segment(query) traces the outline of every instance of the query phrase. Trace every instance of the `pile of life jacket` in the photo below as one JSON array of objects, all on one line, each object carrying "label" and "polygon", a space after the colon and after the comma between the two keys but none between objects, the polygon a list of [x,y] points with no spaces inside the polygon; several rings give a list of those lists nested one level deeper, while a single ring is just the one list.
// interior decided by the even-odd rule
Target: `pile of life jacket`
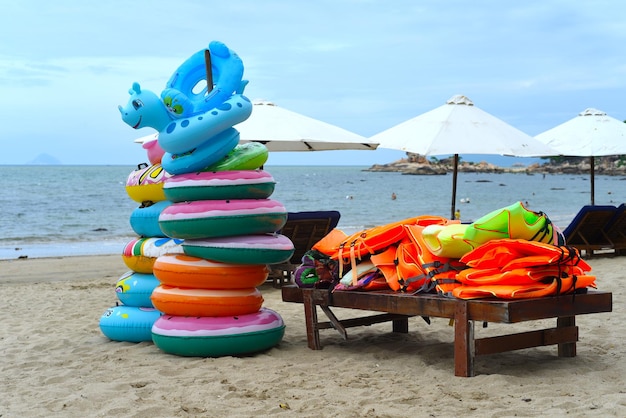
[{"label": "pile of life jacket", "polygon": [[575,248],[566,246],[562,236],[544,213],[530,211],[520,202],[491,212],[470,224],[437,216],[423,215],[360,231],[349,236],[339,229],[334,229],[314,246],[303,258],[302,264],[294,273],[296,283],[301,287],[331,288],[335,291],[346,290],[373,290],[390,289],[396,291],[414,293],[434,293],[464,299],[492,297],[509,299],[530,298],[569,293],[595,286],[595,277],[589,274],[591,267],[582,259]]}]

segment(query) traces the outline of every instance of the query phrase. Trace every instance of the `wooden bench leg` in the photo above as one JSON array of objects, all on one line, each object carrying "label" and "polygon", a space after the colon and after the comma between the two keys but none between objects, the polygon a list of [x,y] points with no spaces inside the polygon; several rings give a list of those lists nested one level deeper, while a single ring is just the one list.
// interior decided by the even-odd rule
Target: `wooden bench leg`
[{"label": "wooden bench leg", "polygon": [[[328,317],[329,321],[333,328],[339,332],[344,340],[348,340],[347,332],[345,328],[341,322],[331,310],[330,308],[326,306],[320,305],[320,307],[327,317]],[[318,328],[317,326],[319,336],[319,325]]]},{"label": "wooden bench leg", "polygon": [[321,348],[318,324],[318,320],[316,306],[313,301],[313,291],[302,291],[306,325],[308,348],[315,350],[320,350]]},{"label": "wooden bench leg", "polygon": [[392,321],[392,332],[397,333],[408,333],[408,318],[403,318],[405,319],[397,319]]},{"label": "wooden bench leg", "polygon": [[[567,343],[562,343],[558,344],[558,357],[576,357],[576,342],[569,342]],[[575,316],[568,317],[561,317],[557,318],[557,329],[561,328],[570,327],[575,327]],[[578,339],[578,335],[576,335],[576,340]]]},{"label": "wooden bench leg", "polygon": [[474,322],[468,319],[468,305],[465,301],[460,301],[456,304],[454,322],[455,331],[454,334],[454,353],[455,375],[463,377],[474,377]]}]

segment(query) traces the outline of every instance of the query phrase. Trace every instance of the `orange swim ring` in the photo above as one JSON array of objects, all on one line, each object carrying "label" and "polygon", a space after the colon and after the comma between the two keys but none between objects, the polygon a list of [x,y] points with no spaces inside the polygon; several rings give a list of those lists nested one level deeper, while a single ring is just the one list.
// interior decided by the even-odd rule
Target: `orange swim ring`
[{"label": "orange swim ring", "polygon": [[255,288],[243,289],[206,289],[182,288],[164,285],[160,285],[154,289],[151,297],[154,307],[165,314],[177,316],[219,317],[224,316],[234,316],[253,313],[259,311],[262,305],[263,299],[260,291]]},{"label": "orange swim ring", "polygon": [[153,273],[161,284],[177,287],[188,288],[213,289],[241,289],[252,288],[262,285],[268,278],[269,270],[266,264],[255,265],[223,263],[181,254],[167,254],[157,258],[153,266]]}]

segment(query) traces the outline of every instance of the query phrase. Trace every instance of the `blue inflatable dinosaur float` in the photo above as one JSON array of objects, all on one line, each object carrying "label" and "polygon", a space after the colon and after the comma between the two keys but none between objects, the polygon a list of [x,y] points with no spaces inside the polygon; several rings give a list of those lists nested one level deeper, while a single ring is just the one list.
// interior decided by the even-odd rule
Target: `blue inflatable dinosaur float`
[{"label": "blue inflatable dinosaur float", "polygon": [[131,97],[125,107],[119,106],[123,121],[134,129],[150,127],[158,131],[158,143],[165,152],[161,161],[164,169],[171,174],[179,174],[198,171],[222,159],[236,146],[239,140],[239,133],[233,126],[246,120],[252,112],[252,102],[242,94],[248,81],[243,80],[243,63],[236,53],[219,41],[211,41],[209,48],[213,86],[207,86],[205,50],[199,51],[186,60],[171,76],[160,96],[149,90],[142,90],[138,82],[134,82],[129,92]]}]

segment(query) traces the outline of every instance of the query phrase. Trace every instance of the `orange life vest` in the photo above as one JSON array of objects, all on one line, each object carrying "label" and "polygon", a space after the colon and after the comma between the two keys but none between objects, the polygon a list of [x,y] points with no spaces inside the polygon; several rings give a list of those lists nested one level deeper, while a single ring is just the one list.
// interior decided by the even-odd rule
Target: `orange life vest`
[{"label": "orange life vest", "polygon": [[380,253],[385,250],[390,246],[398,243],[407,236],[403,225],[422,225],[424,226],[436,223],[449,222],[455,222],[442,217],[429,215],[422,215],[415,217],[409,218],[399,221],[363,230],[348,236],[340,230],[334,229],[328,234],[314,245],[313,249],[327,255],[333,259],[339,260],[340,264],[340,269],[339,276],[343,277],[343,265],[350,263],[352,269],[356,269],[356,265],[365,255],[369,256]]},{"label": "orange life vest", "polygon": [[582,276],[569,276],[561,278],[554,278],[548,283],[536,282],[531,285],[526,284],[518,285],[459,286],[452,291],[453,296],[463,299],[472,299],[490,297],[509,299],[534,298],[559,295],[573,292],[577,289],[582,289],[587,287],[591,287],[595,288],[595,276],[584,275]]},{"label": "orange life vest", "polygon": [[397,291],[401,288],[398,284],[398,275],[396,259],[397,247],[395,246],[390,246],[384,251],[378,254],[373,255],[369,258],[379,270],[385,279],[389,287],[393,290]]},{"label": "orange life vest", "polygon": [[463,284],[452,291],[452,295],[459,298],[468,299],[493,296],[507,299],[530,298],[568,293],[587,287],[595,287],[595,276],[586,274],[592,269],[580,256],[576,248],[520,239],[502,239],[489,241],[468,253],[459,260],[469,267],[458,273],[456,279]]},{"label": "orange life vest", "polygon": [[534,284],[551,277],[559,277],[564,273],[579,276],[585,275],[585,273],[580,267],[575,266],[570,269],[557,265],[550,265],[522,268],[516,268],[508,270],[502,270],[498,268],[486,269],[470,268],[460,271],[456,276],[457,281],[464,285],[473,286],[489,285],[493,284],[504,285],[517,285]]},{"label": "orange life vest", "polygon": [[426,244],[422,233],[425,227],[421,225],[408,225],[406,228],[411,244],[404,247],[402,253],[398,255],[399,263],[399,270],[403,279],[403,287],[408,291],[429,291],[434,288],[440,293],[447,293],[460,284],[455,279],[456,274],[466,267],[456,259],[438,256],[431,252]]},{"label": "orange life vest", "polygon": [[377,266],[384,276],[390,288],[394,290],[408,292],[429,291],[435,288],[442,292],[448,292],[459,283],[454,279],[457,272],[464,267],[459,261],[437,256],[430,252],[424,243],[422,235],[423,225],[414,224],[412,225],[404,225],[406,237],[396,245],[388,247],[384,252],[371,256],[371,261]]},{"label": "orange life vest", "polygon": [[581,258],[578,252],[574,247],[564,246],[558,246],[551,244],[521,239],[500,239],[489,241],[463,256],[460,261],[469,267],[485,269],[491,268],[510,269],[521,267],[549,265],[547,264],[577,265],[587,272],[592,268]]}]

